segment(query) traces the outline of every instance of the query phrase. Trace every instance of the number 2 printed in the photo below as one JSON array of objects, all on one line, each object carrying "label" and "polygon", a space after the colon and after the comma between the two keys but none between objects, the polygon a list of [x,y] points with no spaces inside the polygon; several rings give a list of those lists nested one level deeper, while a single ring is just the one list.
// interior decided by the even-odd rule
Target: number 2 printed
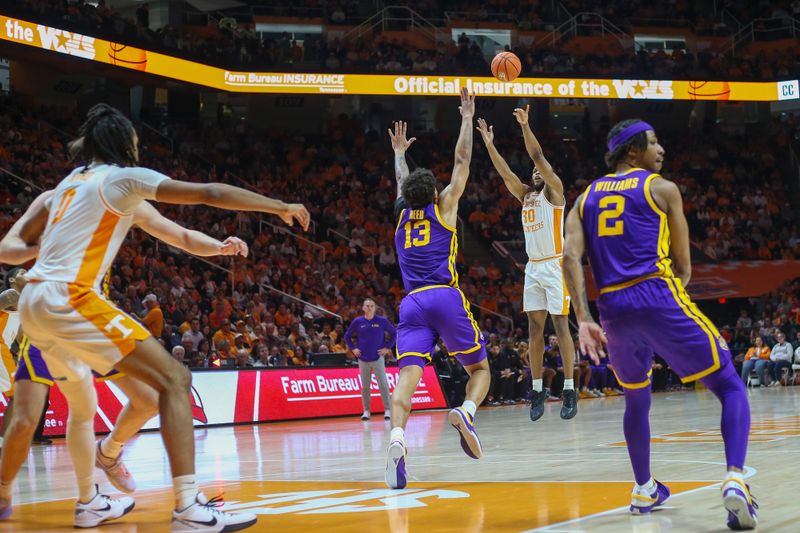
[{"label": "number 2 printed", "polygon": [[624,220],[618,220],[623,213],[625,208],[625,197],[620,195],[611,195],[602,198],[599,202],[599,207],[603,211],[599,214],[598,225],[598,235],[601,237],[622,235],[624,231]]}]

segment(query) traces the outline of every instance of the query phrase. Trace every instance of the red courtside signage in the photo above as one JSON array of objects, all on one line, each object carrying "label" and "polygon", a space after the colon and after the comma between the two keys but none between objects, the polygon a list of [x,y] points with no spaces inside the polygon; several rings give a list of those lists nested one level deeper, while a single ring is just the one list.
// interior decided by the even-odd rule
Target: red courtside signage
[{"label": "red courtside signage", "polygon": [[[194,426],[219,425],[351,415],[362,413],[359,372],[357,367],[343,368],[321,368],[309,367],[261,370],[225,371],[193,371],[193,385],[190,397]],[[112,381],[95,382],[98,398],[98,410],[95,420],[95,432],[108,433],[128,400]],[[414,410],[421,410],[447,407],[443,392],[434,368],[427,365],[417,391],[412,399]],[[51,390],[50,401],[45,420],[45,436],[65,436],[68,411],[66,400],[55,385]],[[377,413],[383,411],[376,379],[371,382],[371,410]],[[393,391],[399,374],[398,367],[389,367],[386,372],[391,392]],[[158,429],[160,420],[156,417],[145,424],[144,429]],[[4,415],[8,399],[0,394],[0,414]]]}]

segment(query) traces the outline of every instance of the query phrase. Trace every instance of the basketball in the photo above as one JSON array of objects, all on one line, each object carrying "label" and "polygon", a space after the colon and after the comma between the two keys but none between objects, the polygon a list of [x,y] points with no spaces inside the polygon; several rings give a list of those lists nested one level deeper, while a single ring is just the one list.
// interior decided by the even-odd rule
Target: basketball
[{"label": "basketball", "polygon": [[117,43],[109,42],[108,47],[108,51],[109,61],[112,65],[124,67],[141,71],[146,71],[147,61],[147,53],[145,50]]},{"label": "basketball", "polygon": [[730,96],[730,88],[728,82],[724,81],[689,81],[688,94],[691,100],[728,100]]},{"label": "basketball", "polygon": [[497,54],[493,59],[491,63],[491,70],[494,77],[503,82],[510,82],[516,79],[521,72],[521,62],[517,55],[511,52],[504,51]]}]

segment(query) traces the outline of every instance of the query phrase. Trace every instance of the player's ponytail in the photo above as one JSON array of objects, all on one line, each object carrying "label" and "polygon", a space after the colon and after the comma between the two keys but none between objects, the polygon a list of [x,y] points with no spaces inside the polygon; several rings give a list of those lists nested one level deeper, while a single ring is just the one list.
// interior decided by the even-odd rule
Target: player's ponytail
[{"label": "player's ponytail", "polygon": [[117,109],[106,104],[97,104],[88,111],[86,120],[79,130],[80,137],[69,144],[70,159],[83,161],[87,165],[96,159],[105,163],[123,167],[136,165],[137,157],[133,125],[130,120]]}]

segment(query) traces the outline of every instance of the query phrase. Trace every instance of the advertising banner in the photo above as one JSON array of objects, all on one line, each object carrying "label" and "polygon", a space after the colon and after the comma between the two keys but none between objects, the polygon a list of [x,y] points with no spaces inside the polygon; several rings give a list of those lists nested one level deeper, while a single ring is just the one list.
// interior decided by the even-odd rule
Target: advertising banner
[{"label": "advertising banner", "polygon": [[[800,260],[777,260],[775,261],[732,261],[716,264],[704,264],[694,265],[692,271],[692,277],[687,289],[691,297],[696,300],[726,298],[742,298],[762,296],[776,289],[786,281],[800,276]],[[587,266],[585,270],[587,293],[589,298],[593,300],[599,296],[590,270]]]},{"label": "advertising banner", "polygon": [[[311,367],[262,370],[220,371],[193,371],[193,385],[190,399],[195,426],[223,425],[235,423],[259,422],[350,415],[359,415],[362,411],[359,368],[319,368]],[[128,400],[112,381],[95,382],[98,398],[98,410],[95,419],[95,432],[108,433]],[[412,400],[413,409],[420,410],[448,407],[437,376],[433,366],[426,366],[419,386]],[[50,396],[50,403],[46,414],[44,435],[49,436],[65,436],[68,411],[67,402],[56,386],[52,386]],[[371,411],[378,414],[383,411],[377,381],[373,378],[371,385]],[[390,390],[393,391],[399,374],[398,367],[388,367],[387,374]],[[156,417],[145,424],[144,429],[158,429],[160,419]],[[0,394],[0,414],[5,415],[8,399]]]},{"label": "advertising banner", "polygon": [[707,100],[774,101],[800,98],[797,80],[762,82],[556,78],[519,78],[513,82],[501,82],[492,77],[380,75],[325,73],[274,73],[233,71],[35,23],[0,15],[0,39],[41,49],[139,71],[230,92],[283,94],[338,94],[416,96],[456,96],[464,86],[473,94],[500,97],[589,98],[660,100]]}]

